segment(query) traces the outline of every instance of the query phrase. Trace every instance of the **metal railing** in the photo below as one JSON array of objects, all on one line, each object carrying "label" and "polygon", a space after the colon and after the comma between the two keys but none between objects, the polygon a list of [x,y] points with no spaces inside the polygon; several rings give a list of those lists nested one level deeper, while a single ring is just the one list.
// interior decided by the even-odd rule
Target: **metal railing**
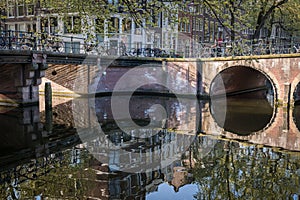
[{"label": "metal railing", "polygon": [[89,42],[86,38],[80,37],[43,33],[38,33],[8,30],[1,33],[0,38],[0,49],[11,50],[33,50],[53,52],[58,52],[80,54],[90,54],[104,56],[118,56],[141,57],[175,57],[198,58],[224,57],[231,56],[261,55],[270,54],[281,54],[300,53],[300,44],[288,42],[280,43],[257,41],[252,41],[224,42],[220,45],[206,44],[199,43],[189,46],[177,46],[176,49],[168,48],[162,48],[151,45],[147,45],[151,47],[139,48],[132,48],[138,44],[134,44],[119,42],[95,42],[97,41]]}]

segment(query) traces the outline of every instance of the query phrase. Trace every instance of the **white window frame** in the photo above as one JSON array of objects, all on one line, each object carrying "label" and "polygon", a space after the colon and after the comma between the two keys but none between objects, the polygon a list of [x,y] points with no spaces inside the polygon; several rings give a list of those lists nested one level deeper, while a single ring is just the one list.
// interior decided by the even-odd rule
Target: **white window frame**
[{"label": "white window frame", "polygon": [[[35,12],[35,5],[33,4],[30,4],[26,5],[26,15],[29,16],[34,16]],[[32,14],[29,14],[29,7],[31,7],[31,5],[33,9]]]},{"label": "white window frame", "polygon": [[[25,13],[26,11],[25,6],[25,2],[22,0],[17,0],[16,3],[16,17],[23,17],[27,14]],[[23,15],[20,15],[19,12],[19,7],[22,7],[23,9]],[[20,5],[19,2],[22,2]]]},{"label": "white window frame", "polygon": [[[16,6],[15,8],[16,2],[13,0],[7,0],[6,3],[8,9],[7,16],[9,18],[15,18],[16,16]],[[9,14],[12,13],[12,15]],[[11,11],[13,12],[10,12]]]}]

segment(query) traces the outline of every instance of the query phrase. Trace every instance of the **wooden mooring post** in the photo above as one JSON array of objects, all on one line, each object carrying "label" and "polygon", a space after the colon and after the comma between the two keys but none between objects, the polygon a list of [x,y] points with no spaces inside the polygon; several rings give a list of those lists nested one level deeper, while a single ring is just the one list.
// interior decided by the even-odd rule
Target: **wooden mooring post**
[{"label": "wooden mooring post", "polygon": [[52,132],[52,120],[53,122],[52,115],[52,91],[51,84],[50,82],[46,82],[45,85],[45,117],[45,128],[49,133]]}]

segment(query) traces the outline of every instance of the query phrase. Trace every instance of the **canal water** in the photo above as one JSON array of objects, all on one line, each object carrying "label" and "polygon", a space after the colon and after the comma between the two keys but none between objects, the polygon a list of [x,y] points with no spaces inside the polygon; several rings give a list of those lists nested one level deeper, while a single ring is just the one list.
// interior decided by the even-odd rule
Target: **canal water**
[{"label": "canal water", "polygon": [[[230,199],[299,199],[300,193],[300,107],[283,108],[275,106],[266,99],[230,98],[208,101],[160,97],[138,96],[131,96],[127,103],[122,101],[126,97],[120,96],[113,100],[111,96],[86,99],[53,98],[53,109],[45,111],[42,98],[40,106],[21,108],[1,107],[0,174],[0,199],[146,199],[150,200]],[[119,105],[116,109],[113,105]]]}]

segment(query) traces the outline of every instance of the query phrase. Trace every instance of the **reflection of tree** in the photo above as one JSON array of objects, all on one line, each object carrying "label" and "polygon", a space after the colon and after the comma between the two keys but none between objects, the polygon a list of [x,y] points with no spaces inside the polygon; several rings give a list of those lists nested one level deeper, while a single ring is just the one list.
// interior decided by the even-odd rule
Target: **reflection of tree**
[{"label": "reflection of tree", "polygon": [[[0,173],[0,199],[9,199],[10,196],[13,199],[33,199],[34,196],[41,195],[44,197],[48,197],[58,199],[72,198],[76,197],[81,200],[86,195],[90,188],[93,188],[93,181],[88,181],[87,177],[91,178],[91,176],[95,177],[95,172],[91,170],[85,170],[88,165],[87,161],[79,164],[73,163],[74,159],[74,153],[73,152],[67,151],[62,153],[54,154],[36,159],[29,163],[21,165]],[[90,156],[82,150],[81,153],[84,155],[80,155],[80,159],[86,159]]]},{"label": "reflection of tree", "polygon": [[143,199],[148,191],[156,191],[159,183],[163,182],[163,174],[160,169],[143,173],[134,173],[118,172],[110,173],[108,165],[101,163],[84,149],[73,148],[65,151],[34,159],[30,162],[13,167],[7,170],[0,171],[0,199],[34,199],[35,196],[39,195],[46,199],[96,199]]},{"label": "reflection of tree", "polygon": [[271,148],[261,147],[254,145],[247,146],[240,143],[225,141],[219,141],[214,147],[210,153],[205,157],[197,158],[197,148],[194,149],[195,156],[194,157],[197,161],[193,170],[193,173],[195,180],[199,185],[199,192],[196,197],[199,199],[233,199],[237,198],[246,199],[272,199],[276,197],[276,199],[289,199],[300,194],[299,186],[300,166],[299,154],[283,152],[278,152]]}]

